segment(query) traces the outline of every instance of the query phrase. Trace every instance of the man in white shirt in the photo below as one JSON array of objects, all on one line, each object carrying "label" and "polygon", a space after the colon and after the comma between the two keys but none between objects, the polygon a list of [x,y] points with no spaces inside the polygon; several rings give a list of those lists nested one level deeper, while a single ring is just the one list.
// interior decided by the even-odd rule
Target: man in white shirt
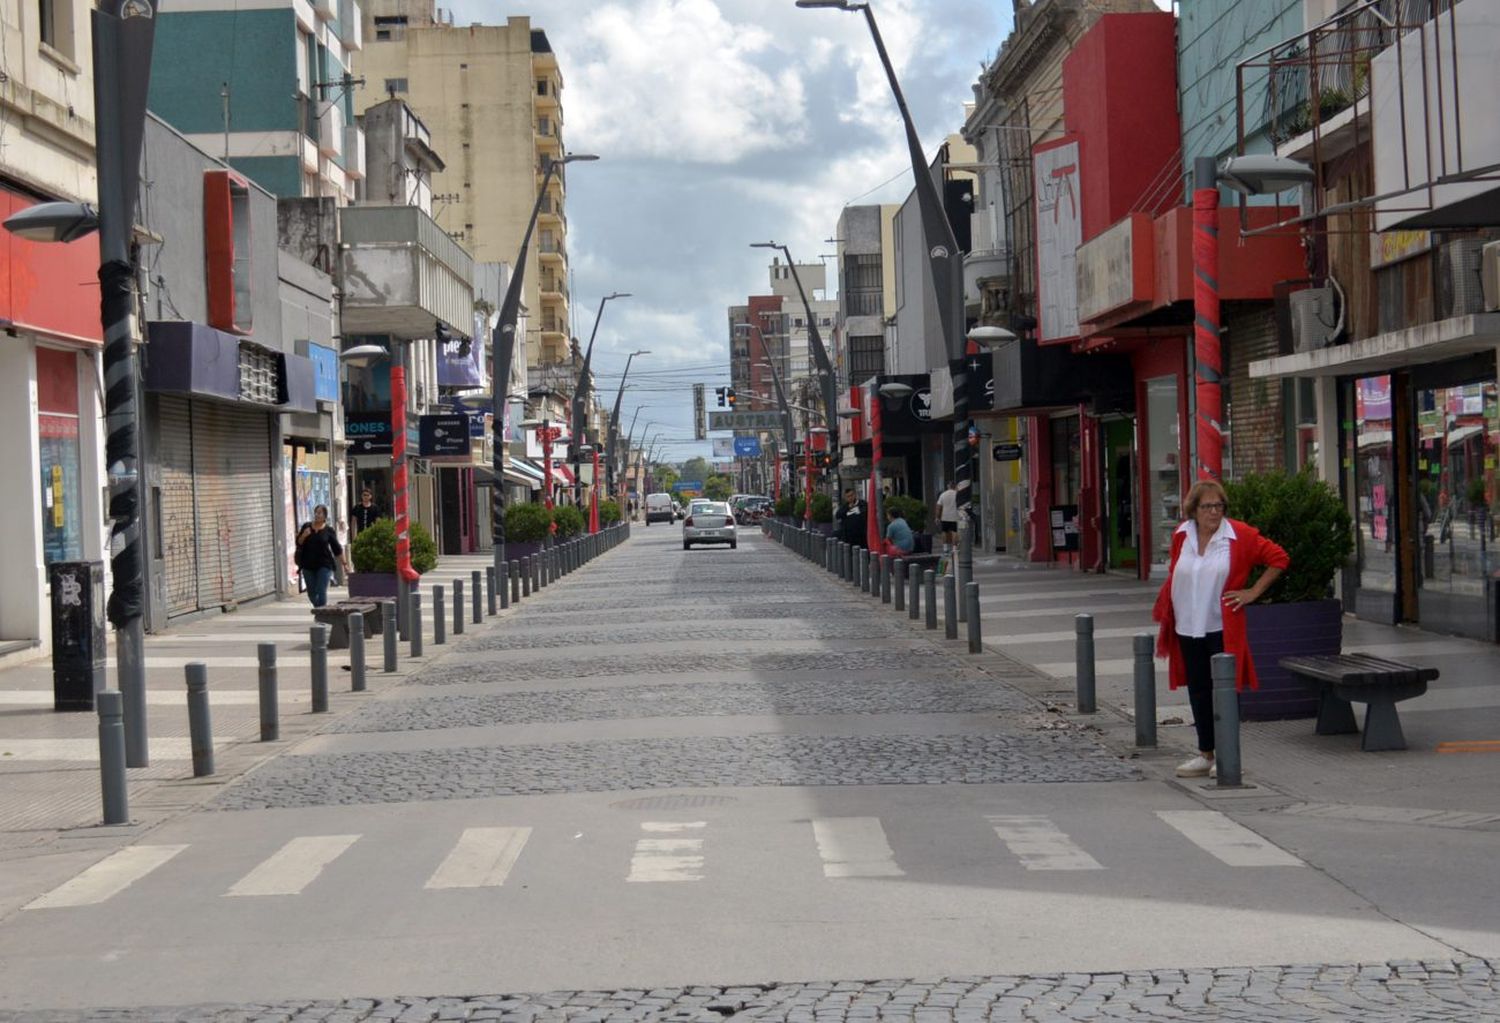
[{"label": "man in white shirt", "polygon": [[959,517],[958,495],[951,483],[939,496],[936,508],[936,515],[947,549],[951,550],[956,543]]}]

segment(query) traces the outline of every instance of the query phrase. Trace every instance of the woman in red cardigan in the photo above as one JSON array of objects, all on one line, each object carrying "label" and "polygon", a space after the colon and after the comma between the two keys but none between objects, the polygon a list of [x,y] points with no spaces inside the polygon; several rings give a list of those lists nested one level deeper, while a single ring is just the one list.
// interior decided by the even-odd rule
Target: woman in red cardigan
[{"label": "woman in red cardigan", "polygon": [[[1155,603],[1153,619],[1161,624],[1156,653],[1169,659],[1170,688],[1187,685],[1200,753],[1175,769],[1179,777],[1214,776],[1214,729],[1211,657],[1224,651],[1236,657],[1238,689],[1259,687],[1248,644],[1244,607],[1260,598],[1291,562],[1285,550],[1247,523],[1227,518],[1228,495],[1217,481],[1203,479],[1192,486],[1183,507],[1188,517],[1174,533],[1168,576]],[[1247,587],[1250,574],[1257,565],[1266,567],[1254,586]]]}]

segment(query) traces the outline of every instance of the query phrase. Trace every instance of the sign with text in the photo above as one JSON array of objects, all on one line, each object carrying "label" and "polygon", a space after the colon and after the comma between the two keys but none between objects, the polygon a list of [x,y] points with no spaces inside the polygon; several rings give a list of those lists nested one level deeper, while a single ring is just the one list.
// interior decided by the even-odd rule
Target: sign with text
[{"label": "sign with text", "polygon": [[393,451],[393,439],[389,411],[374,412],[346,412],[344,431],[352,453],[356,455],[390,455]]},{"label": "sign with text", "polygon": [[705,423],[706,404],[705,399],[705,385],[700,383],[693,386],[694,405],[694,435],[696,440],[704,440],[707,436],[707,427]]},{"label": "sign with text", "polygon": [[735,437],[733,441],[733,453],[736,457],[745,458],[759,457],[763,452],[759,437]]},{"label": "sign with text", "polygon": [[995,443],[992,447],[992,456],[995,462],[1015,461],[1021,459],[1023,455],[1022,445],[1015,443]]},{"label": "sign with text", "polygon": [[1081,321],[1090,322],[1128,306],[1152,300],[1153,294],[1154,254],[1154,229],[1151,217],[1143,212],[1128,216],[1078,248],[1076,255],[1076,281],[1078,317]]},{"label": "sign with text", "polygon": [[784,416],[779,411],[716,411],[708,413],[708,428],[715,431],[743,431],[764,430],[773,431],[782,429],[784,425]]},{"label": "sign with text", "polygon": [[1067,139],[1054,144],[1042,144],[1034,148],[1033,162],[1038,279],[1039,341],[1044,343],[1074,338],[1079,335],[1076,257],[1082,241],[1079,148],[1077,140]]},{"label": "sign with text", "polygon": [[688,492],[699,493],[703,490],[704,485],[702,481],[690,481],[679,480],[673,484],[672,490],[677,493],[684,493]]},{"label": "sign with text", "polygon": [[713,438],[712,443],[712,454],[714,458],[718,459],[734,457],[735,452],[734,448],[735,442],[735,438]]},{"label": "sign with text", "polygon": [[471,439],[467,413],[445,413],[420,416],[419,425],[419,454],[425,457],[468,456],[471,451]]}]

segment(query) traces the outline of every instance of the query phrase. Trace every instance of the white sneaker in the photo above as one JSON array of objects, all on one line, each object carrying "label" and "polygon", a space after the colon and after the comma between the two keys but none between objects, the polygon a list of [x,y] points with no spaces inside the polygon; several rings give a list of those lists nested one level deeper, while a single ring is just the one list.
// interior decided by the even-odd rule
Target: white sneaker
[{"label": "white sneaker", "polygon": [[1200,777],[1211,776],[1215,766],[1213,761],[1200,755],[1197,755],[1176,767],[1175,775],[1179,777]]},{"label": "white sneaker", "polygon": [[1216,759],[1211,765],[1208,772],[1208,778],[1213,779],[1217,779],[1217,763]]}]

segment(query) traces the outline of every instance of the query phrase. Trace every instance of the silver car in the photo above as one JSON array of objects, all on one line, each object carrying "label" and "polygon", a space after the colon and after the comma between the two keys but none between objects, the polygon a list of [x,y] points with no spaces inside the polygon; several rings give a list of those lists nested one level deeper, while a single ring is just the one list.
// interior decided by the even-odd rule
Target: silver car
[{"label": "silver car", "polygon": [[695,544],[727,544],[732,548],[737,548],[736,520],[728,504],[723,502],[695,502],[692,510],[685,520],[683,531],[683,550],[689,550]]}]

